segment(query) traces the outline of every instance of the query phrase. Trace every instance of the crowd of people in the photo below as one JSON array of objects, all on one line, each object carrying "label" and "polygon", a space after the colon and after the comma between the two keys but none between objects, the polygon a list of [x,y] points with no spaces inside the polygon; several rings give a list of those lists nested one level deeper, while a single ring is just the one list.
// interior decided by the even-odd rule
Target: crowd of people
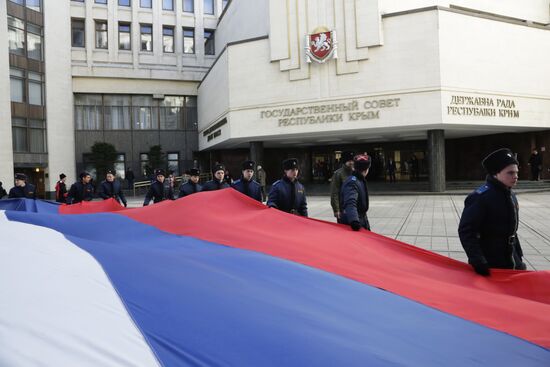
[{"label": "crowd of people", "polygon": [[[467,196],[458,231],[462,245],[475,272],[484,276],[489,276],[492,268],[526,270],[523,260],[523,254],[517,232],[519,221],[519,208],[517,199],[512,189],[518,181],[518,162],[514,153],[504,147],[483,158],[482,165],[487,172],[486,183]],[[282,177],[274,182],[266,196],[266,175],[261,166],[250,160],[243,162],[240,178],[234,181],[227,175],[225,166],[217,162],[212,168],[212,180],[200,184],[200,169],[194,168],[186,172],[190,178],[179,187],[177,199],[205,191],[211,191],[232,188],[269,207],[304,217],[309,215],[304,185],[299,180],[299,162],[295,157],[282,161]],[[372,230],[367,215],[369,208],[369,198],[367,178],[371,164],[371,156],[347,151],[342,154],[342,167],[332,173],[330,203],[337,222],[349,226],[353,231]],[[94,199],[94,188],[90,182],[92,178],[88,172],[81,172],[78,180],[67,191],[65,174],[60,174],[56,187],[56,202],[73,204]],[[157,168],[154,172],[154,179],[145,196],[143,206],[168,200],[176,200],[173,175]],[[127,201],[123,192],[121,182],[116,179],[116,171],[109,170],[99,187],[98,196],[103,199],[113,198],[126,207]],[[15,175],[15,185],[7,194],[0,181],[0,197],[36,199],[36,189],[21,172]],[[534,151],[529,164],[539,170],[538,152]],[[533,179],[537,178],[538,171],[533,171]]]}]

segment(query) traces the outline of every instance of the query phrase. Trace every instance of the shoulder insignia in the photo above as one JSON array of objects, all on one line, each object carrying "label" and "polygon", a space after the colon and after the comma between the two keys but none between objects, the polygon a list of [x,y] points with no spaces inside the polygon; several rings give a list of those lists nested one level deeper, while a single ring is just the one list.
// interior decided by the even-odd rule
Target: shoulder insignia
[{"label": "shoulder insignia", "polygon": [[485,184],[479,187],[475,192],[478,194],[482,194],[489,190],[490,187],[486,184]]},{"label": "shoulder insignia", "polygon": [[352,181],[357,181],[357,177],[353,176],[351,178]]},{"label": "shoulder insignia", "polygon": [[278,180],[272,184],[272,186],[276,186],[277,185],[282,181],[280,180]]}]

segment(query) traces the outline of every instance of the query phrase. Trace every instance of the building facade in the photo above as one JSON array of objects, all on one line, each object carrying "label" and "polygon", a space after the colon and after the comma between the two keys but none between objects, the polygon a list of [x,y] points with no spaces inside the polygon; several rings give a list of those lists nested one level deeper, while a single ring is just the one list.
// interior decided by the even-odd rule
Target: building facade
[{"label": "building facade", "polygon": [[121,179],[131,167],[137,180],[145,179],[150,147],[160,145],[169,168],[177,174],[196,165],[194,152],[198,151],[197,130],[197,86],[216,58],[215,37],[218,20],[228,1],[221,0],[0,0],[0,26],[9,31],[0,33],[0,40],[5,46],[0,53],[0,102],[4,108],[0,108],[0,179],[8,188],[13,181],[13,172],[25,172],[38,187],[39,194],[50,197],[60,173],[66,173],[69,183],[73,182],[80,171],[87,170],[96,175],[91,148],[96,143],[111,143],[118,153],[115,167]]},{"label": "building facade", "polygon": [[[300,157],[303,178],[311,182],[325,182],[339,163],[341,151],[349,149],[369,153],[373,158],[371,179],[385,179],[388,159],[396,160],[398,180],[429,180],[432,191],[444,191],[446,180],[483,179],[479,160],[495,148],[507,146],[517,152],[521,167],[521,180],[528,177],[527,162],[532,149],[540,150],[546,163],[550,163],[550,76],[547,65],[550,53],[550,0],[512,1],[457,0],[453,1],[420,0],[408,1],[374,0],[243,0],[231,2],[217,27],[216,49],[223,50],[198,88],[199,124],[199,146],[206,161],[224,161],[238,173],[238,161],[248,157],[263,163],[273,181],[280,173],[280,160],[290,156]],[[322,63],[308,62],[306,53],[310,46],[308,35],[334,30],[332,41],[337,58],[327,59]]]}]

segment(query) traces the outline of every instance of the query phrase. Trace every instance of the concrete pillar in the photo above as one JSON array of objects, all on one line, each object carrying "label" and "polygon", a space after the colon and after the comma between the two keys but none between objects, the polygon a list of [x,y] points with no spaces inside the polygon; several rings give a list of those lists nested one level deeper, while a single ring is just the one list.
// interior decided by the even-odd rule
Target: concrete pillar
[{"label": "concrete pillar", "polygon": [[265,165],[264,158],[264,149],[263,142],[250,142],[250,159],[254,161],[258,164],[263,166]]},{"label": "concrete pillar", "polygon": [[428,130],[428,150],[429,172],[429,176],[430,192],[444,192],[446,188],[445,175],[445,145],[444,130]]}]

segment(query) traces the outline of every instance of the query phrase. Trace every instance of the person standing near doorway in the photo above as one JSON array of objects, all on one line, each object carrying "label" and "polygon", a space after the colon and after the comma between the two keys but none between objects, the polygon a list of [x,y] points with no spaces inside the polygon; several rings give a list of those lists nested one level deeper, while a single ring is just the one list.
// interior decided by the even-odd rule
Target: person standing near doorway
[{"label": "person standing near doorway", "polygon": [[528,163],[530,167],[531,171],[531,180],[538,181],[540,177],[540,174],[542,170],[542,156],[538,153],[537,149],[533,150],[529,160]]},{"label": "person standing near doorway", "polygon": [[342,167],[334,171],[331,181],[330,191],[331,199],[330,203],[333,210],[334,216],[339,224],[341,223],[340,200],[341,187],[348,177],[353,174],[354,166],[354,159],[355,153],[352,151],[344,151],[341,156]]},{"label": "person standing near doorway", "polygon": [[395,162],[391,157],[388,162],[387,169],[388,174],[390,183],[395,183],[396,181],[396,164]]},{"label": "person standing near doorway", "polygon": [[134,185],[135,176],[131,167],[129,167],[126,173],[126,179],[128,183],[128,189],[133,189]]},{"label": "person standing near doorway", "polygon": [[412,181],[418,181],[419,173],[419,163],[417,158],[415,154],[414,153],[411,157],[410,164],[410,172],[411,176],[410,177]]}]

